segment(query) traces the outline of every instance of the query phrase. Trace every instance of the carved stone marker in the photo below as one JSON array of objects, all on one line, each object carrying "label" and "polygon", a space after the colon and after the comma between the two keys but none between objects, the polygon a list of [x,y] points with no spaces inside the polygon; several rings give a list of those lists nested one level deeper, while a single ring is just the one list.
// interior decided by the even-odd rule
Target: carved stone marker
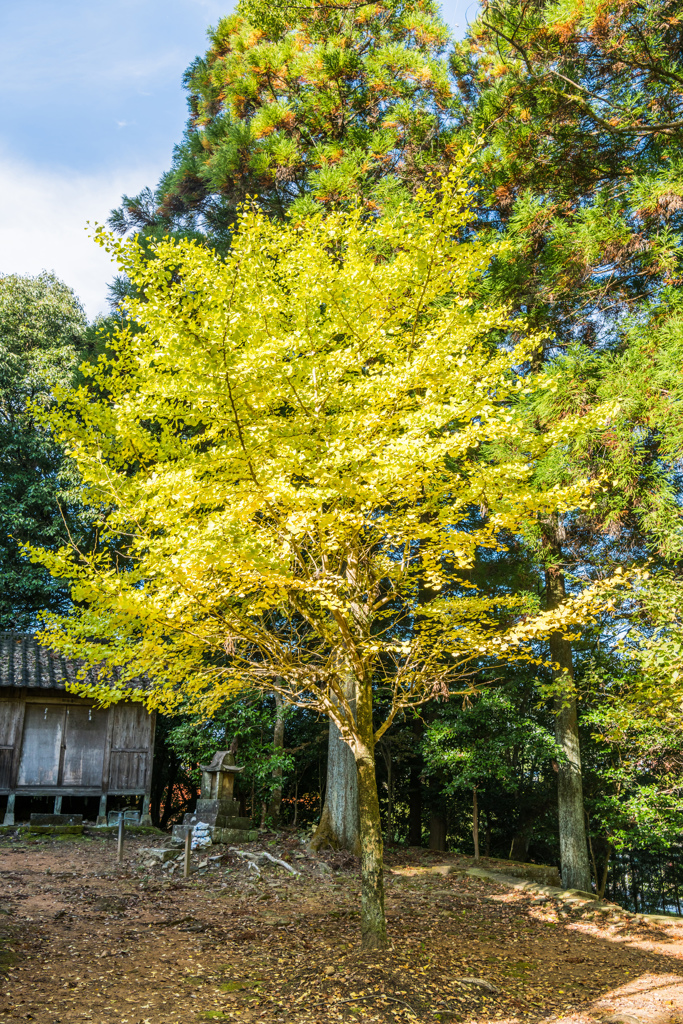
[{"label": "carved stone marker", "polygon": [[201,823],[211,826],[211,836],[214,843],[228,842],[232,843],[254,841],[259,833],[251,829],[251,818],[239,816],[239,803],[233,795],[235,777],[245,769],[235,766],[235,756],[228,751],[218,751],[214,755],[209,765],[202,766],[201,796],[198,800],[195,812],[186,814],[181,825],[173,826],[173,838],[177,841],[184,841],[187,829]]}]

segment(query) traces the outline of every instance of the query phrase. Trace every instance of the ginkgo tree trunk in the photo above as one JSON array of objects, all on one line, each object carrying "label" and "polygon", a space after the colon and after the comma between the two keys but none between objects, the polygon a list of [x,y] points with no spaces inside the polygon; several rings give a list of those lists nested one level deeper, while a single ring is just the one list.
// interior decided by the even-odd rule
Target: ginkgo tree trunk
[{"label": "ginkgo tree trunk", "polygon": [[[381,827],[375,773],[375,744],[402,710],[468,685],[466,675],[486,660],[537,659],[537,641],[589,612],[599,599],[593,590],[570,600],[559,609],[537,613],[522,593],[485,597],[465,579],[478,548],[500,549],[503,536],[520,531],[534,519],[591,501],[585,481],[545,489],[534,477],[535,464],[548,450],[570,448],[577,433],[605,416],[604,409],[532,430],[514,408],[521,390],[552,386],[543,375],[519,379],[515,371],[539,343],[503,310],[478,307],[471,298],[496,249],[465,231],[471,218],[465,156],[451,175],[378,220],[354,211],[273,224],[254,207],[246,206],[225,260],[191,241],[160,241],[151,260],[137,245],[100,233],[143,298],[131,301],[111,359],[101,361],[79,392],[66,394],[50,423],[81,471],[87,499],[103,510],[97,550],[33,551],[54,573],[70,579],[76,608],[71,616],[49,620],[44,639],[98,670],[79,689],[106,703],[126,697],[167,712],[190,707],[210,716],[232,692],[251,686],[278,693],[289,703],[327,714],[354,755],[358,780],[362,876],[361,927],[364,947],[385,945]],[[375,693],[388,713],[378,721]],[[514,331],[516,346],[496,344]]]}]

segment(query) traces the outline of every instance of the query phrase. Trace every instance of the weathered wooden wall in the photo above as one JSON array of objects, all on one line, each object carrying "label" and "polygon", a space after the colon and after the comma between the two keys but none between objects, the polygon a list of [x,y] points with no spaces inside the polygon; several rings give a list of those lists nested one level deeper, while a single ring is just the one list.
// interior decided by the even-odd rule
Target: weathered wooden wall
[{"label": "weathered wooden wall", "polygon": [[143,795],[143,814],[148,814],[154,735],[154,718],[139,704],[123,703],[106,710],[93,707],[88,701],[67,692],[67,687],[79,678],[79,664],[39,644],[34,635],[0,631],[0,794],[9,794],[6,818],[12,819],[15,795],[56,794],[55,807],[61,795],[100,796],[101,815],[106,812],[106,795]]},{"label": "weathered wooden wall", "polygon": [[140,704],[121,704],[113,707],[110,712],[113,716],[112,739],[109,774],[109,791],[122,792],[144,789],[148,779],[151,775],[151,753],[153,741],[153,719]]},{"label": "weathered wooden wall", "polygon": [[15,752],[20,744],[20,738],[24,712],[24,701],[7,699],[3,701],[0,699],[0,791],[7,791],[11,788],[12,778],[12,771],[15,760]]},{"label": "weathered wooden wall", "polygon": [[20,697],[8,689],[0,692],[0,793],[19,795],[41,795],[100,796],[104,815],[107,795],[142,795],[148,800],[151,784],[154,731],[154,718],[139,704],[122,703],[109,709],[97,709],[81,698],[58,692],[22,690]]}]

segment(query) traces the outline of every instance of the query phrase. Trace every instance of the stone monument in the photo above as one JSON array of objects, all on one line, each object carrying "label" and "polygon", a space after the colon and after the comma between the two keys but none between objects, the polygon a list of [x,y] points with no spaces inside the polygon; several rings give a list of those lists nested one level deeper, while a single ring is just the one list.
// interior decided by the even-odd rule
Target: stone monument
[{"label": "stone monument", "polygon": [[214,755],[209,765],[202,766],[201,796],[198,800],[195,812],[185,814],[182,823],[173,827],[173,839],[184,842],[188,828],[193,827],[201,822],[210,826],[212,843],[244,843],[256,840],[259,833],[251,828],[251,818],[239,816],[239,802],[234,799],[233,793],[235,777],[245,769],[235,766],[235,756],[229,751],[218,751]]}]

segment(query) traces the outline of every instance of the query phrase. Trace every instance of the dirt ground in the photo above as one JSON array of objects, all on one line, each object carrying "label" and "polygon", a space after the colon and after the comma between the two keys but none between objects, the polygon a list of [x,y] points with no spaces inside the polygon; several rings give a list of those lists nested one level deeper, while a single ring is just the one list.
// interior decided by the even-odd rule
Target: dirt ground
[{"label": "dirt ground", "polygon": [[386,953],[362,953],[359,948],[359,882],[354,864],[340,856],[321,863],[308,857],[296,837],[261,847],[283,857],[302,873],[295,877],[273,864],[262,868],[260,878],[236,857],[217,847],[195,856],[196,872],[185,881],[169,866],[147,867],[142,849],[167,844],[162,838],[138,837],[127,840],[125,863],[118,867],[114,837],[0,838],[0,1021],[31,1020],[47,1024],[88,1021],[98,1024],[189,1024],[200,1021],[285,1022],[293,1023],[347,1021],[572,1024],[683,1024],[683,927],[638,922],[609,908],[566,909],[564,904],[463,875],[408,872],[404,868],[430,862],[429,853],[390,854],[386,883],[390,946]]}]

